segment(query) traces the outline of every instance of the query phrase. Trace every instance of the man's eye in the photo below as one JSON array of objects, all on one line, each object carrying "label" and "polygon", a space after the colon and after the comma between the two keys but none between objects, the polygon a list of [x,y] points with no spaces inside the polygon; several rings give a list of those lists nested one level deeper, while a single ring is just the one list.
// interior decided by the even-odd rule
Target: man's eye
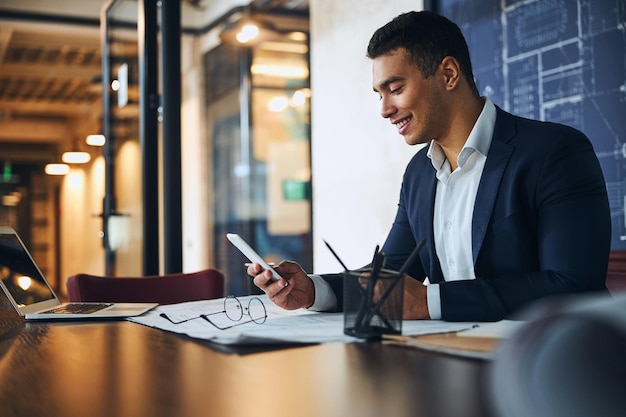
[{"label": "man's eye", "polygon": [[393,94],[397,94],[401,92],[402,88],[403,87],[396,87],[398,88],[394,88],[390,89],[390,93]]}]

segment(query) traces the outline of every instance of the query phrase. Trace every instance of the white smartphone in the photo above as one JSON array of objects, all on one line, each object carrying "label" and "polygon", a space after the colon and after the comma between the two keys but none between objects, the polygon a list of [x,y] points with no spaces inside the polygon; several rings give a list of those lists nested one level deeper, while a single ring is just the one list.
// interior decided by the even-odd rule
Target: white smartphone
[{"label": "white smartphone", "polygon": [[272,272],[272,276],[271,280],[276,281],[282,278],[261,256],[248,245],[246,241],[237,234],[229,233],[226,235],[229,240],[235,246],[252,262],[260,264],[264,269]]}]

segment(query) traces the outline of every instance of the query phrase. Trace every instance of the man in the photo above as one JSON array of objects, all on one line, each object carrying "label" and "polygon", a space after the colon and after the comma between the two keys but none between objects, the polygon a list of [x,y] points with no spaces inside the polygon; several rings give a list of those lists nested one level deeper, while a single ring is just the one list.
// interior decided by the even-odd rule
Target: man
[{"label": "man", "polygon": [[[427,240],[405,278],[404,319],[442,319],[452,321],[487,321],[503,319],[520,308],[538,299],[559,294],[606,290],[605,283],[610,245],[610,214],[604,178],[590,141],[580,132],[564,125],[529,120],[511,115],[480,96],[474,82],[467,44],[458,26],[433,12],[410,12],[397,17],[374,33],[367,51],[372,62],[374,91],[380,96],[382,116],[391,122],[409,145],[428,144],[412,158],[404,175],[397,215],[382,250],[386,257],[386,268],[399,269],[421,238]],[[294,262],[282,262],[275,268],[284,279],[271,283],[270,275],[255,264],[247,269],[256,284],[278,305],[287,309],[306,307],[321,310],[342,309],[342,284],[340,275],[309,276]],[[430,285],[421,284],[427,277]]]}]

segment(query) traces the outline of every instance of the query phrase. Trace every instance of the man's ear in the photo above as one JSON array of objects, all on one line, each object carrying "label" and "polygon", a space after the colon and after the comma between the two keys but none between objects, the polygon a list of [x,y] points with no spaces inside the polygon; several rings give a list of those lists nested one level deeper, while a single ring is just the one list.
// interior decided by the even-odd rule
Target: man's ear
[{"label": "man's ear", "polygon": [[445,86],[446,90],[454,90],[460,81],[462,74],[460,68],[459,62],[455,58],[450,56],[445,56],[440,65],[441,70],[444,78]]}]

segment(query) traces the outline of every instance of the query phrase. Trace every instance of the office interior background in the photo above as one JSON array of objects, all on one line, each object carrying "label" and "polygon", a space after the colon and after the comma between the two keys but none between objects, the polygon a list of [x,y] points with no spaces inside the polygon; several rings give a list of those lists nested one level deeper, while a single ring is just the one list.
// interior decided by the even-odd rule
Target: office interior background
[{"label": "office interior background", "polygon": [[[168,246],[181,247],[183,272],[213,267],[226,271],[226,292],[237,295],[254,291],[245,272],[243,256],[225,240],[225,232],[238,232],[270,260],[293,259],[312,272],[335,272],[343,269],[322,243],[328,241],[350,269],[368,263],[376,244],[382,244],[394,217],[404,168],[418,149],[407,146],[389,122],[380,117],[378,98],[371,88],[371,66],[364,53],[372,32],[401,12],[435,7],[459,23],[470,42],[479,89],[501,107],[520,115],[567,123],[584,131],[591,138],[603,166],[611,199],[614,250],[623,249],[625,196],[623,178],[626,93],[625,38],[626,4],[625,0],[511,1],[319,0],[183,0],[180,5],[180,167],[168,165],[167,106],[162,77],[171,58],[161,53],[165,34],[160,31],[169,16],[156,13],[157,43],[146,45],[156,58],[145,65],[140,0],[0,0],[0,224],[16,227],[41,268],[62,296],[66,278],[76,273],[123,276],[165,272]],[[180,207],[180,242],[168,240],[167,232],[172,177],[175,185],[180,169],[179,196],[173,199]],[[147,72],[159,90],[143,104],[152,110],[156,128],[142,141],[142,90]],[[243,46],[234,39],[235,27],[249,19],[264,23],[261,40]],[[84,151],[90,156],[86,163],[69,163],[64,175],[46,175],[46,165],[60,163],[66,151]],[[157,145],[153,175],[146,176],[145,140]],[[88,136],[105,134],[105,146],[85,143]],[[150,268],[146,268],[146,247],[157,249]],[[533,38],[533,23],[547,29]],[[486,38],[495,45],[472,48]]]}]

